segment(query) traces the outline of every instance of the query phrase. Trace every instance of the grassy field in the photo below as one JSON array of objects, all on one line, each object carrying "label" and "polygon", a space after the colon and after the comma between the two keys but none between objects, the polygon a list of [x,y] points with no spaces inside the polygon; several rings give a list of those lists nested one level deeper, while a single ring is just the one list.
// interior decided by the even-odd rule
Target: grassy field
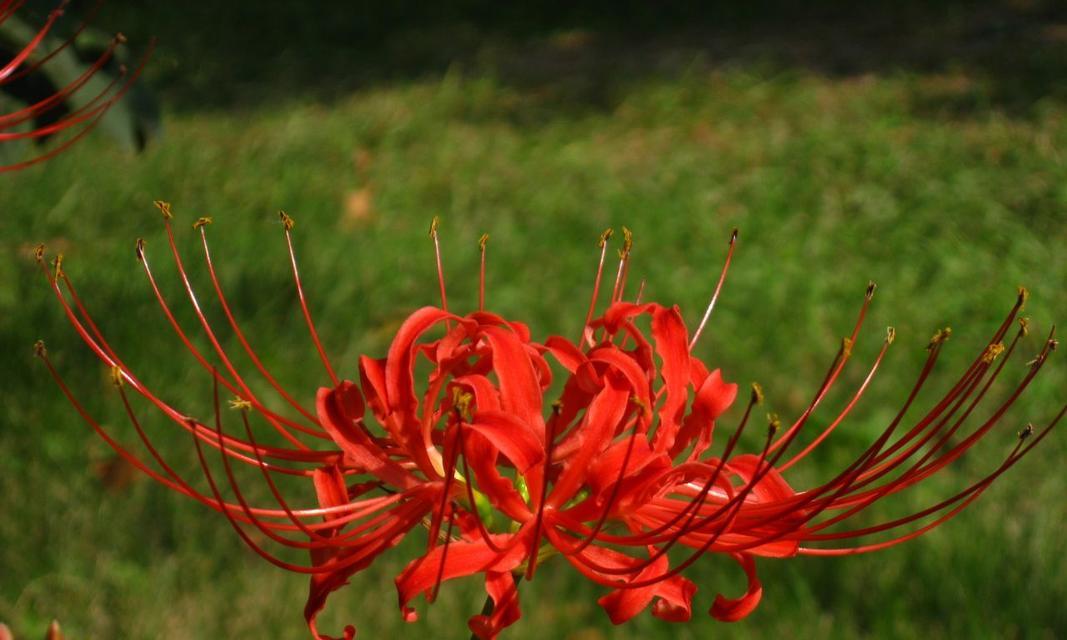
[{"label": "grassy field", "polygon": [[[354,378],[359,354],[382,355],[401,320],[416,307],[437,302],[428,220],[439,214],[451,305],[465,311],[477,302],[477,237],[490,233],[489,307],[530,324],[536,337],[577,332],[584,313],[601,229],[628,225],[636,236],[632,274],[647,279],[646,298],[680,306],[688,322],[698,321],[734,227],[742,231],[735,265],[699,355],[737,382],[761,381],[773,409],[788,419],[802,410],[851,324],[869,279],[880,284],[868,324],[840,388],[812,427],[824,425],[861,379],[889,324],[898,338],[870,392],[831,442],[788,477],[797,489],[830,477],[875,438],[903,401],[938,326],[955,329],[925,405],[968,364],[1026,284],[1034,329],[995,396],[1018,378],[1053,322],[1067,320],[1067,104],[1063,79],[1048,62],[1064,52],[1063,23],[984,37],[977,53],[944,35],[960,23],[935,21],[902,45],[926,63],[887,54],[897,40],[858,33],[825,43],[816,29],[804,39],[776,40],[781,25],[657,33],[633,41],[616,31],[564,24],[525,33],[460,25],[414,25],[374,44],[374,57],[351,61],[351,82],[341,82],[349,57],[322,61],[322,76],[305,77],[323,51],[301,52],[299,41],[279,44],[261,57],[235,58],[229,73],[213,25],[183,39],[167,15],[144,17],[114,9],[132,34],[158,32],[165,38],[150,76],[165,106],[165,134],[138,157],[127,156],[97,135],[49,164],[0,180],[0,618],[24,638],[36,638],[57,617],[70,638],[305,638],[301,613],[307,581],[269,566],[244,548],[222,518],[126,470],[79,419],[31,353],[42,337],[62,374],[93,414],[131,445],[136,439],[102,368],[70,328],[32,260],[38,241],[66,255],[65,268],[118,351],[163,396],[194,415],[210,409],[211,383],[170,332],[133,254],[134,239],[144,237],[155,273],[182,318],[191,322],[152,199],[172,201],[182,253],[205,300],[211,292],[191,221],[210,215],[212,251],[236,314],[266,363],[299,399],[310,400],[323,380],[296,304],[277,209],[292,213],[302,276],[324,342],[343,374]],[[1067,438],[1057,432],[959,518],[925,537],[883,553],[851,558],[760,561],[765,596],[755,615],[732,626],[703,615],[715,593],[740,593],[744,578],[731,562],[708,557],[689,574],[700,585],[693,623],[673,627],[647,614],[614,628],[594,601],[603,592],[553,562],[522,590],[523,617],[507,638],[1060,637],[1067,635],[1067,481],[1063,469]],[[460,638],[485,597],[478,579],[450,583],[414,626],[401,621],[391,580],[422,541],[419,535],[362,573],[330,601],[322,628],[355,622],[362,637]],[[911,512],[965,486],[998,464],[1027,420],[1042,425],[1067,401],[1067,367],[1058,353],[1031,389],[976,451],[930,482],[878,508],[879,520]],[[192,444],[142,406],[146,424],[179,468],[198,473]],[[1011,67],[1016,36],[1036,45]]]}]

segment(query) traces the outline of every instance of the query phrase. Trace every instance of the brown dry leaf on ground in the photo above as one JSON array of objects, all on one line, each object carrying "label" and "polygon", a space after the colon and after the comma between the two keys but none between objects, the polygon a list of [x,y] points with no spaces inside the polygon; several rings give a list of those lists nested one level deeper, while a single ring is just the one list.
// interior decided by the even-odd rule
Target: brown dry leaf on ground
[{"label": "brown dry leaf on ground", "polygon": [[[141,477],[136,468],[123,457],[115,455],[107,459],[93,464],[94,473],[104,487],[110,491],[117,492],[124,490]],[[0,636],[0,640],[4,637]]]},{"label": "brown dry leaf on ground", "polygon": [[364,225],[373,220],[376,215],[373,204],[373,189],[368,186],[359,189],[351,190],[345,195],[343,212],[341,220],[341,228],[352,229]]}]

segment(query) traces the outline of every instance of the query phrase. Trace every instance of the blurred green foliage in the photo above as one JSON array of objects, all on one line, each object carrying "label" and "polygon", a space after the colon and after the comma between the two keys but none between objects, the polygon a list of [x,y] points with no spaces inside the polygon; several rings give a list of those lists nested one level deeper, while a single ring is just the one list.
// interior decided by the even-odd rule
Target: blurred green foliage
[{"label": "blurred green foliage", "polygon": [[[55,616],[72,638],[303,637],[304,578],[274,569],[252,555],[215,514],[125,471],[77,417],[31,354],[34,340],[45,337],[55,362],[89,410],[131,445],[135,440],[105,373],[67,324],[31,257],[37,241],[66,254],[66,269],[114,345],[144,380],[191,415],[208,412],[211,385],[166,326],[133,254],[134,238],[145,237],[155,274],[188,327],[193,321],[170,262],[153,198],[174,202],[180,247],[205,303],[211,295],[191,221],[210,214],[213,256],[235,313],[265,362],[298,398],[309,401],[323,380],[295,301],[276,209],[292,213],[302,276],[324,341],[341,371],[354,377],[359,353],[381,354],[406,313],[437,300],[428,219],[440,214],[451,305],[462,311],[476,303],[477,237],[490,232],[489,307],[530,324],[535,336],[576,333],[584,313],[601,229],[627,224],[636,236],[632,275],[647,279],[646,297],[677,305],[695,323],[713,286],[731,228],[742,231],[735,265],[699,355],[737,382],[760,380],[783,419],[800,412],[851,324],[869,278],[881,285],[855,362],[811,430],[817,432],[860,381],[888,323],[897,327],[897,342],[854,418],[788,479],[797,489],[831,476],[874,438],[904,399],[934,329],[949,323],[955,331],[925,405],[973,358],[1025,283],[1035,330],[1022,351],[1033,353],[1052,321],[1066,318],[1067,111],[1062,66],[1067,20],[1041,3],[924,10],[879,5],[863,15],[831,4],[808,15],[712,10],[694,19],[610,19],[610,12],[561,13],[557,20],[506,20],[464,13],[399,20],[337,7],[250,10],[238,5],[113,4],[106,18],[134,36],[157,32],[163,40],[150,75],[168,107],[168,138],[136,158],[95,137],[52,162],[6,179],[0,192],[0,513],[0,619],[32,638]],[[964,514],[929,536],[883,553],[852,558],[761,561],[764,602],[747,621],[727,627],[702,614],[717,592],[739,593],[744,579],[730,562],[708,557],[692,574],[700,589],[693,623],[672,627],[647,615],[614,629],[594,602],[601,592],[555,561],[522,587],[523,617],[509,638],[782,637],[1061,637],[1067,634],[1067,553],[1063,434],[1055,434]],[[477,579],[450,583],[414,627],[401,622],[391,579],[424,541],[415,536],[335,595],[324,617],[326,630],[354,621],[363,637],[460,637],[485,596]],[[1026,420],[1045,421],[1063,404],[1067,368],[1058,356],[978,451],[932,481],[877,510],[882,519],[916,510],[956,491],[998,464]],[[145,425],[179,467],[198,476],[191,443],[142,406]],[[1021,375],[1025,354],[1008,369],[1005,384]],[[263,29],[239,30],[240,19]]]}]

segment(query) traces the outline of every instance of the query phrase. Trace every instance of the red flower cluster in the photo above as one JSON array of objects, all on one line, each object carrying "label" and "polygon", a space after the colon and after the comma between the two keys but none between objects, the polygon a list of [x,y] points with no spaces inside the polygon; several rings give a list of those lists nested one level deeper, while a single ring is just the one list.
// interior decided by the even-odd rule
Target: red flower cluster
[{"label": "red flower cluster", "polygon": [[[0,164],[0,173],[22,169],[53,157],[64,151],[92,130],[111,106],[120,101],[132,87],[148,59],[151,47],[132,74],[124,65],[119,65],[118,74],[94,95],[82,97],[80,107],[68,108],[72,98],[83,91],[91,78],[103,69],[114,57],[116,48],[126,40],[118,33],[99,56],[77,77],[51,94],[10,113],[0,113],[0,143],[22,140],[40,141],[67,132],[71,134],[47,151],[31,158],[9,165]],[[50,51],[42,51],[49,34],[63,14],[69,0],[62,0],[39,29],[20,50],[14,52],[10,60],[0,64],[0,90],[34,74],[39,73],[43,66],[73,44],[88,24],[88,20],[82,22],[70,37]],[[26,0],[0,0],[0,23],[10,20]]]},{"label": "red flower cluster", "polygon": [[[204,421],[185,414],[158,397],[121,361],[93,321],[59,262],[44,272],[75,330],[112,372],[126,412],[149,457],[143,461],[114,439],[80,405],[39,346],[38,353],[80,415],[118,452],[153,478],[223,514],[253,551],[280,567],[311,576],[305,618],[317,639],[316,619],[328,596],[420,525],[428,530],[426,549],[395,578],[402,615],[416,619],[410,603],[420,593],[432,602],[444,581],[481,573],[492,605],[468,622],[477,638],[493,638],[520,617],[518,583],[534,577],[538,563],[557,555],[608,592],[598,601],[616,625],[646,609],[668,621],[688,621],[697,586],[680,574],[707,553],[728,554],[749,578],[745,594],[715,597],[709,614],[722,621],[737,621],[753,611],[762,596],[755,558],[852,554],[885,548],[915,537],[954,517],[1048,434],[1067,407],[1040,431],[1028,426],[1002,464],[965,489],[918,512],[877,524],[849,528],[850,518],[942,470],[984,437],[1036,376],[1056,343],[1050,336],[1021,379],[992,408],[979,406],[1026,331],[1026,323],[1004,344],[1025,299],[1023,293],[984,348],[943,397],[905,427],[904,419],[933,368],[949,332],[937,332],[914,387],[884,432],[841,471],[821,485],[797,491],[785,479],[786,472],[827,439],[863,395],[894,337],[891,328],[866,377],[841,412],[813,437],[799,435],[848,362],[874,291],[870,285],[856,322],[804,412],[785,429],[774,416],[754,452],[741,453],[739,443],[762,393],[757,385],[718,456],[712,453],[717,421],[734,404],[739,388],[691,354],[724,281],[735,238],[705,318],[691,337],[677,307],[623,300],[631,245],[628,231],[612,293],[603,314],[594,318],[609,233],[604,234],[593,297],[580,341],[556,337],[534,342],[527,327],[484,310],[485,238],[479,310],[463,317],[449,312],[441,277],[442,305],[415,310],[400,327],[385,358],[361,357],[357,381],[342,380],[325,354],[306,305],[291,242],[292,219],[282,214],[299,302],[331,386],[319,389],[314,409],[306,408],[281,388],[256,355],[232,314],[210,258],[204,218],[197,221],[209,276],[231,331],[262,377],[296,413],[290,418],[270,408],[237,369],[203,314],[174,242],[169,205],[157,203],[164,214],[169,244],[190,301],[215,355],[197,349],[156,285],[142,241],[136,251],[164,314],[197,363],[215,379],[215,415]],[[124,389],[131,388],[193,437],[208,486],[200,489],[173,469],[149,440]],[[234,462],[246,465],[267,485],[276,505],[252,506],[239,484]],[[294,507],[281,491],[278,475],[305,476],[313,485],[318,505]],[[233,395],[242,428],[225,430],[218,399],[220,386]],[[309,564],[292,564],[264,546],[264,540],[310,552]],[[253,413],[288,446],[267,446],[248,420]],[[220,453],[225,482],[207,461],[204,445]],[[882,532],[884,539],[855,546],[849,541]]]}]

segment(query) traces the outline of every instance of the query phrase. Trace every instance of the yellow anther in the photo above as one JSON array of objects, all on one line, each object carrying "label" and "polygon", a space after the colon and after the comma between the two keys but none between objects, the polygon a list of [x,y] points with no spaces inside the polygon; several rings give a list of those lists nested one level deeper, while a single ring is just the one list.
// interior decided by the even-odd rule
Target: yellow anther
[{"label": "yellow anther", "polygon": [[1005,350],[1005,346],[1001,343],[995,343],[987,346],[981,358],[982,362],[989,364],[995,361]]},{"label": "yellow anther", "polygon": [[642,410],[642,414],[646,416],[651,416],[651,409],[647,402],[638,396],[635,395],[630,398],[631,402]]},{"label": "yellow anther", "polygon": [[430,238],[436,238],[438,233],[438,229],[440,224],[440,220],[439,216],[434,215],[432,219],[429,231]]},{"label": "yellow anther", "polygon": [[624,237],[623,246],[618,252],[619,260],[626,260],[630,254],[633,244],[633,235],[631,230],[627,226],[622,227]]},{"label": "yellow anther", "polygon": [[842,339],[841,351],[844,358],[849,358],[851,354],[854,343],[851,338],[846,337]]},{"label": "yellow anther", "polygon": [[34,257],[37,262],[42,262],[43,260],[46,248],[44,244],[38,244],[34,249],[33,253]]},{"label": "yellow anther", "polygon": [[110,367],[110,376],[112,384],[117,387],[121,387],[124,383],[124,376],[122,371],[119,366],[115,365],[115,366]]},{"label": "yellow anther", "polygon": [[769,413],[767,416],[769,433],[773,436],[780,430],[781,424],[780,420],[777,414],[773,413]]},{"label": "yellow anther", "polygon": [[951,336],[952,331],[950,326],[943,329],[939,329],[931,339],[927,347],[929,351],[938,345],[948,340]]},{"label": "yellow anther", "polygon": [[198,229],[207,225],[211,224],[214,220],[210,217],[200,217],[193,223],[192,228],[194,229]]},{"label": "yellow anther", "polygon": [[1018,320],[1020,326],[1020,330],[1021,336],[1025,337],[1029,334],[1030,326],[1030,319],[1027,317],[1020,317]]},{"label": "yellow anther", "polygon": [[891,344],[895,341],[896,332],[895,328],[889,325],[886,332],[886,340],[885,338],[887,344]]},{"label": "yellow anther", "polygon": [[483,233],[479,239],[478,243],[481,250],[485,250],[489,239],[489,233]]},{"label": "yellow anther", "polygon": [[64,258],[63,254],[59,254],[52,260],[52,266],[54,270],[54,278],[57,280],[61,278],[63,274],[62,264]]},{"label": "yellow anther", "polygon": [[168,220],[174,218],[171,210],[171,204],[165,201],[160,200],[156,200],[152,202],[159,210],[162,214],[163,218]]},{"label": "yellow anther", "polygon": [[1034,431],[1034,427],[1032,423],[1028,423],[1025,427],[1018,432],[1018,437],[1020,441],[1024,441],[1032,435]]},{"label": "yellow anther", "polygon": [[281,223],[286,231],[291,231],[295,225],[295,221],[285,212],[281,210],[278,212]]},{"label": "yellow anther", "polygon": [[34,344],[33,348],[35,356],[43,358],[47,355],[47,351],[45,343],[43,340],[37,340]]},{"label": "yellow anther", "polygon": [[865,296],[868,301],[873,297],[874,293],[877,288],[877,284],[873,281],[869,281],[866,289]]},{"label": "yellow anther", "polygon": [[611,237],[613,236],[614,230],[611,228],[606,228],[601,234],[598,243],[598,248],[603,248]]},{"label": "yellow anther", "polygon": [[235,396],[228,401],[229,407],[234,410],[248,411],[252,409],[252,402],[239,396]]},{"label": "yellow anther", "polygon": [[762,404],[764,400],[764,392],[761,385],[756,382],[752,382],[751,387],[752,392],[751,395],[751,402],[754,404]]},{"label": "yellow anther", "polygon": [[457,386],[452,388],[452,397],[453,405],[458,412],[461,418],[466,422],[470,422],[472,418],[471,409],[471,405],[474,399],[473,394]]}]

